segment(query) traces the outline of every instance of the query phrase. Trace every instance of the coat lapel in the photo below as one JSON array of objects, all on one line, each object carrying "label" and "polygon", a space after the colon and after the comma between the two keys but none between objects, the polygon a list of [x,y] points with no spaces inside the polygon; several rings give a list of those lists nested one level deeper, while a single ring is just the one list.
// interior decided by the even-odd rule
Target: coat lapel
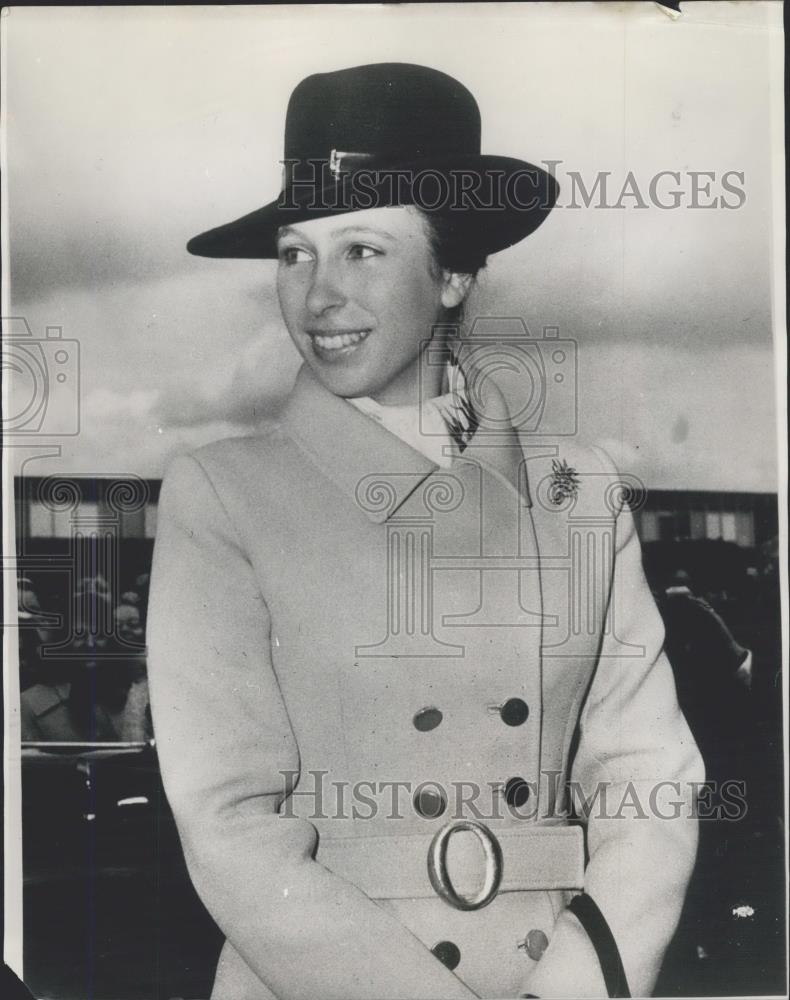
[{"label": "coat lapel", "polygon": [[[322,386],[305,363],[299,371],[294,388],[281,414],[281,424],[318,467],[374,522],[382,523],[392,516],[427,477],[438,470],[438,465],[348,403]],[[515,431],[511,427],[495,434],[480,426],[460,456],[464,463],[472,462],[507,483],[521,498],[524,505],[531,505],[526,468]]]},{"label": "coat lapel", "polygon": [[[543,605],[541,648],[543,704],[543,738],[541,742],[541,767],[547,773],[566,770],[577,718],[596,666],[605,621],[611,577],[614,539],[612,515],[606,502],[608,480],[591,460],[591,453],[565,439],[553,444],[549,439],[537,445],[524,436],[522,442],[534,503],[530,511],[535,532]],[[558,481],[555,463],[566,458],[580,474],[579,494],[559,499],[550,487]],[[561,790],[550,783],[548,796],[541,803],[541,815],[551,815],[560,804],[554,795]]]},{"label": "coat lapel", "polygon": [[[449,469],[442,469],[380,425],[323,387],[305,364],[281,416],[281,426],[307,456],[372,522],[388,525],[395,532],[421,508],[419,487],[433,474],[448,474],[469,487],[469,496],[479,498],[479,554],[472,561],[478,582],[478,597],[465,611],[439,619],[429,652],[417,646],[426,637],[401,629],[396,638],[357,648],[356,656],[458,656],[470,636],[475,640],[494,625],[500,642],[513,643],[513,655],[527,676],[537,679],[542,705],[534,720],[542,734],[554,733],[546,747],[540,739],[533,750],[544,766],[567,757],[575,706],[586,690],[594,662],[598,635],[576,635],[569,621],[574,586],[571,580],[570,511],[541,501],[542,491],[559,448],[549,441],[538,445],[481,426]],[[440,543],[436,571],[465,568]],[[554,800],[542,804],[541,813],[550,814]],[[518,557],[518,565],[508,568],[507,556]],[[491,562],[490,570],[479,563],[479,557]]]},{"label": "coat lapel", "polygon": [[388,519],[438,466],[350,404],[321,385],[305,363],[299,371],[294,388],[281,415],[281,424],[289,435],[332,482],[373,522],[382,523]]}]

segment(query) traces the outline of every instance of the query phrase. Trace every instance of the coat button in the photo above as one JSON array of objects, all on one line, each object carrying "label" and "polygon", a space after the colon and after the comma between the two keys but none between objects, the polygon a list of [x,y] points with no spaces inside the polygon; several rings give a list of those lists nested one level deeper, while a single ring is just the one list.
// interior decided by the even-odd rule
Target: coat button
[{"label": "coat button", "polygon": [[508,804],[512,807],[518,808],[526,804],[530,795],[530,790],[527,782],[522,777],[513,777],[506,782],[505,787],[505,798]]},{"label": "coat button", "polygon": [[414,806],[417,813],[426,818],[435,818],[441,815],[446,809],[446,800],[444,795],[441,790],[435,787],[433,788],[427,787],[418,789],[414,796]]},{"label": "coat button", "polygon": [[500,715],[504,723],[509,726],[517,726],[521,725],[526,721],[529,714],[529,708],[526,702],[520,698],[510,698],[500,707]]},{"label": "coat button", "polygon": [[434,955],[447,967],[451,970],[455,969],[459,964],[461,957],[460,951],[457,945],[451,941],[441,941],[434,946],[431,950]]},{"label": "coat button", "polygon": [[518,947],[523,947],[530,958],[536,962],[540,959],[548,946],[548,938],[544,931],[537,929],[532,929],[527,934],[523,943]]},{"label": "coat button", "polygon": [[413,723],[416,729],[421,732],[427,732],[436,728],[441,722],[443,718],[443,714],[438,708],[432,707],[426,707],[417,712],[413,719]]}]

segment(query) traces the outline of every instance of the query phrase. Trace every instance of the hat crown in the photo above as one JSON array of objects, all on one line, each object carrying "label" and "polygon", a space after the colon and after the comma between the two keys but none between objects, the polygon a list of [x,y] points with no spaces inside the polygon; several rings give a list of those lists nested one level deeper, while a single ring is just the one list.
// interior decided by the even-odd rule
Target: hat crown
[{"label": "hat crown", "polygon": [[285,160],[327,160],[333,150],[370,155],[398,162],[425,157],[438,158],[480,154],[481,123],[478,106],[470,91],[449,75],[428,67],[404,63],[379,63],[326,73],[315,74],[303,80],[293,91],[287,110],[285,133]]},{"label": "hat crown", "polygon": [[557,199],[558,183],[546,170],[520,159],[481,153],[481,119],[476,99],[462,83],[441,71],[411,63],[377,63],[313,75],[301,81],[291,95],[286,115],[282,191],[277,199],[240,218],[194,237],[187,245],[189,252],[200,256],[269,259],[278,257],[277,237],[281,227],[318,218],[376,207],[412,205],[451,221],[458,268],[477,268],[476,260],[515,244],[540,226]]}]

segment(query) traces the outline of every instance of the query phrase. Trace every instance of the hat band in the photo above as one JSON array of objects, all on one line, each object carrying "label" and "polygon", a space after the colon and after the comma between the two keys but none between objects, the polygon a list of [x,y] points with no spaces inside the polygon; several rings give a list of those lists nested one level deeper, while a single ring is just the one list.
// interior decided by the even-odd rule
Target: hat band
[{"label": "hat band", "polygon": [[333,148],[329,152],[328,157],[292,158],[283,159],[282,189],[284,190],[296,180],[298,181],[297,170],[300,165],[307,165],[311,170],[313,178],[317,177],[320,171],[328,165],[329,172],[336,182],[340,180],[342,174],[350,173],[370,164],[376,159],[375,154],[338,150]]},{"label": "hat band", "polygon": [[336,180],[339,180],[343,169],[344,160],[347,164],[346,170],[353,170],[357,169],[372,159],[372,154],[368,154],[355,152],[348,152],[331,149],[329,159],[329,169]]}]

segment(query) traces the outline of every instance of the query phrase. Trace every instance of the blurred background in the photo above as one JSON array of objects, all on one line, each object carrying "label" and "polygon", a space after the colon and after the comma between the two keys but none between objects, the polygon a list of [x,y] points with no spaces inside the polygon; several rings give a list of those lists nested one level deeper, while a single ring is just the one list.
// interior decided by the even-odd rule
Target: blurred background
[{"label": "blurred background", "polygon": [[772,247],[778,195],[771,182],[781,147],[772,130],[782,81],[774,60],[780,3],[692,5],[675,21],[653,4],[442,5],[336,8],[6,9],[3,16],[5,129],[4,367],[11,373],[4,429],[14,434],[4,467],[14,489],[23,773],[25,978],[37,996],[59,999],[207,997],[221,937],[191,888],[157,772],[145,676],[145,621],[160,476],[172,456],[218,437],[256,432],[277,414],[299,364],[277,311],[273,262],[201,260],[184,253],[189,236],[249,211],[278,194],[284,109],[293,86],[310,73],[381,60],[421,62],[449,72],[470,87],[482,108],[483,149],[551,165],[562,187],[559,206],[535,236],[491,259],[467,311],[468,317],[522,317],[536,344],[549,332],[575,346],[573,430],[603,447],[647,488],[636,516],[646,571],[664,620],[681,703],[705,756],[710,782],[745,781],[746,816],[706,824],[688,902],[656,992],[665,995],[758,995],[784,990],[784,862],[781,667]]}]

